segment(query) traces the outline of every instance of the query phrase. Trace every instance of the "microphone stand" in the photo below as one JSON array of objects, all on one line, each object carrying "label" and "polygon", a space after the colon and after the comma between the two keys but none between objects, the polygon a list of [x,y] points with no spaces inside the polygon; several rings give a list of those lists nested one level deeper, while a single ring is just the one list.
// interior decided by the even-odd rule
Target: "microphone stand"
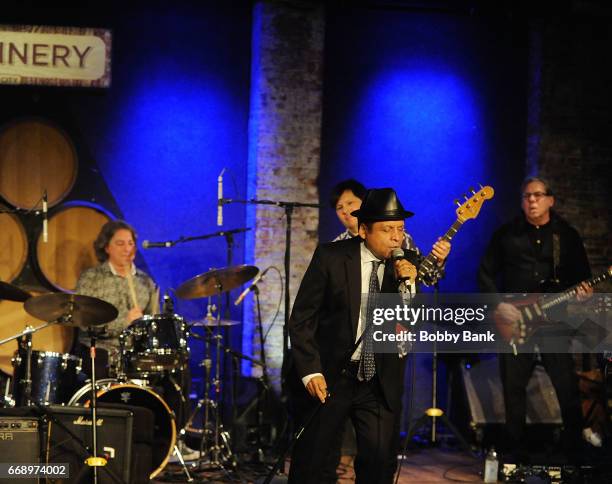
[{"label": "microphone stand", "polygon": [[270,205],[284,208],[286,217],[286,234],[284,260],[285,272],[284,324],[283,329],[283,362],[281,372],[281,400],[286,401],[286,386],[284,377],[285,371],[285,367],[288,362],[288,327],[290,299],[290,263],[291,255],[290,251],[291,243],[292,215],[295,208],[300,208],[304,207],[311,208],[320,208],[320,204],[310,203],[280,201],[251,199],[244,200],[221,198],[218,203],[224,204],[239,203],[257,205]]},{"label": "microphone stand", "polygon": [[[408,422],[409,429],[402,452],[402,456],[405,455],[408,444],[419,428],[426,427],[428,422],[431,424],[430,429],[430,445],[434,446],[438,443],[437,430],[437,419],[439,419],[451,432],[460,444],[463,449],[470,454],[473,454],[469,444],[450,420],[442,409],[437,407],[437,394],[438,361],[437,342],[434,341],[433,345],[432,360],[432,406],[425,410],[424,414],[412,425]],[[437,282],[433,285],[434,289],[434,297],[435,307],[438,304],[439,286]]]},{"label": "microphone stand", "polygon": [[[178,244],[199,240],[203,240],[218,237],[224,237],[227,245],[227,266],[233,266],[234,235],[240,233],[246,232],[252,229],[247,227],[248,228],[240,228],[215,232],[208,234],[186,237],[181,235],[178,239],[162,242],[163,246],[158,248],[167,248],[172,247]],[[225,319],[230,319],[230,295],[228,291],[226,294],[226,306],[224,316]]]}]

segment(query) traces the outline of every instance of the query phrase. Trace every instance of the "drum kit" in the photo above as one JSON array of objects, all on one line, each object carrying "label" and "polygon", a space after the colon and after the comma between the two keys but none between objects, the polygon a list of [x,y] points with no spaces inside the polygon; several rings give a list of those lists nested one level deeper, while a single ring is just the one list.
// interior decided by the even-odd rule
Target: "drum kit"
[{"label": "drum kit", "polygon": [[[98,298],[76,294],[60,293],[34,295],[14,285],[0,281],[0,300],[23,302],[26,313],[46,323],[36,327],[28,326],[21,332],[0,341],[0,346],[14,340],[20,341],[13,360],[14,375],[11,394],[4,394],[4,406],[34,406],[48,413],[49,405],[88,406],[92,413],[91,423],[96,422],[96,407],[98,403],[118,403],[145,407],[153,412],[155,423],[155,445],[159,448],[153,449],[152,479],[163,470],[174,452],[190,478],[177,441],[193,423],[197,413],[202,412],[202,427],[199,464],[224,469],[226,465],[234,466],[236,462],[229,447],[229,434],[224,431],[219,412],[219,401],[221,378],[221,361],[229,350],[223,345],[221,329],[239,324],[239,322],[220,318],[220,312],[213,316],[212,299],[242,285],[255,277],[258,272],[257,267],[242,265],[213,270],[196,276],[182,283],[174,293],[181,299],[208,298],[207,314],[204,318],[187,323],[182,317],[164,309],[164,314],[147,315],[132,322],[119,337],[120,354],[113,377],[96,380],[96,340],[104,325],[117,318],[118,312],[113,305]],[[203,369],[204,395],[177,433],[175,413],[156,389],[162,379],[169,380],[185,402],[181,387],[172,376],[186,369],[189,363],[189,351],[187,340],[190,335],[204,342],[204,359],[200,365]],[[32,335],[42,329],[52,325],[61,325],[74,327],[89,334],[91,366],[88,375],[83,373],[83,360],[74,354],[32,350]],[[96,426],[92,425],[93,459],[98,459],[96,452]],[[195,332],[191,329],[204,328],[204,333]],[[98,464],[93,461],[89,465],[95,468]]]}]

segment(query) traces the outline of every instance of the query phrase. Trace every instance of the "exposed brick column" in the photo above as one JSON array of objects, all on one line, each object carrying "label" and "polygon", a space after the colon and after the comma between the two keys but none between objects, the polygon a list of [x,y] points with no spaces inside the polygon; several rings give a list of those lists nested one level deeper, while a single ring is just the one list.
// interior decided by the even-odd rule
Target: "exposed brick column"
[{"label": "exposed brick column", "polygon": [[[324,15],[321,7],[309,7],[303,2],[292,6],[289,2],[273,2],[263,1],[255,4],[253,16],[251,90],[249,129],[248,184],[247,193],[249,199],[318,203],[317,179],[320,165]],[[283,208],[267,205],[249,205],[247,211],[247,225],[255,230],[248,233],[246,247],[246,260],[262,269],[272,265],[278,268],[284,277],[284,263],[286,222]],[[274,271],[269,271],[267,278],[259,285],[265,333],[280,301],[281,308],[266,343],[266,356],[273,383],[278,389],[283,353],[283,331],[284,317],[281,284]],[[298,208],[293,211],[290,292],[292,303],[318,240],[318,209]],[[256,311],[253,298],[249,298],[245,310],[245,322],[243,330],[243,350],[247,353],[259,358],[259,337],[256,331]],[[253,374],[259,374],[259,368],[253,367]]]},{"label": "exposed brick column", "polygon": [[537,80],[540,69],[539,106],[529,106],[531,114],[537,112],[540,124],[537,154],[537,171],[551,182],[556,190],[556,208],[581,233],[594,271],[602,270],[612,258],[611,212],[610,199],[610,164],[612,160],[612,139],[609,128],[612,124],[612,96],[610,90],[612,78],[604,66],[612,40],[609,25],[609,17],[586,14],[534,23],[531,50],[541,57],[541,66],[531,64],[531,81]]}]

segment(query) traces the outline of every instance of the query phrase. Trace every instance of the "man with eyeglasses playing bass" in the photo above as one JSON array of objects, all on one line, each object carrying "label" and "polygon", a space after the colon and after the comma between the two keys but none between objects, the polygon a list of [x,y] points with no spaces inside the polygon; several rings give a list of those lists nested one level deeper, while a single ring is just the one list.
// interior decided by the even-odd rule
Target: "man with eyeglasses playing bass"
[{"label": "man with eyeglasses playing bass", "polygon": [[[498,229],[494,234],[481,261],[478,275],[480,291],[495,293],[530,293],[559,292],[589,278],[591,271],[583,243],[577,231],[552,210],[555,200],[549,184],[540,177],[529,177],[521,185],[521,200],[522,214]],[[554,348],[550,347],[552,334],[547,334],[545,328],[541,328],[523,345],[518,346],[518,354],[504,353],[499,355],[500,367],[506,413],[505,440],[505,450],[519,462],[528,460],[528,452],[525,440],[526,388],[537,360],[544,366],[555,388],[563,419],[562,450],[566,457],[573,458],[582,439],[583,420],[581,411],[577,379],[567,339],[567,348],[561,350],[557,340]],[[497,316],[510,324],[520,319],[521,314],[517,308],[508,302],[500,302],[496,309]],[[581,300],[589,298],[593,289],[583,283],[576,292],[576,299]]]}]

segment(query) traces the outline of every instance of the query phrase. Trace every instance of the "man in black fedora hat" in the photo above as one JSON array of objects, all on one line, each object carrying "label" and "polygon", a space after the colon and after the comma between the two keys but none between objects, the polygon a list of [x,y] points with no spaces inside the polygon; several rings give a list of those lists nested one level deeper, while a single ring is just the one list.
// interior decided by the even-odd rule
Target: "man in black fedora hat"
[{"label": "man in black fedora hat", "polygon": [[[288,382],[291,390],[293,413],[298,427],[306,422],[316,406],[320,405],[293,449],[289,478],[290,482],[311,483],[335,482],[335,474],[328,475],[331,443],[338,432],[342,431],[346,418],[351,417],[356,430],[358,451],[355,461],[355,471],[358,483],[383,483],[392,481],[398,441],[396,417],[400,412],[404,362],[399,354],[374,354],[364,343],[367,339],[354,346],[366,327],[367,299],[362,305],[362,295],[374,292],[393,293],[410,290],[410,285],[399,281],[415,277],[417,268],[406,259],[390,261],[392,251],[401,247],[404,236],[404,219],[414,215],[405,209],[392,188],[369,190],[359,210],[352,213],[359,219],[359,237],[318,246],[303,279],[294,304],[289,324],[293,360]],[[434,243],[433,252],[442,265],[450,250],[450,244],[444,240]]]}]

